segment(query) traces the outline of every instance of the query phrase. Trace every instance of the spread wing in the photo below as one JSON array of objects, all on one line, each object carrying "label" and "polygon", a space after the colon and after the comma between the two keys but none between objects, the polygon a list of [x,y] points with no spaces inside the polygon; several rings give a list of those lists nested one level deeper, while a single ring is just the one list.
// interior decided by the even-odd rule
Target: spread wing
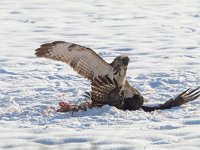
[{"label": "spread wing", "polygon": [[92,50],[92,49],[75,44],[67,42],[61,41],[56,41],[56,42],[44,44],[40,46],[41,47],[35,50],[36,51],[35,55],[39,57],[43,57],[47,58],[64,62],[70,65],[74,70],[85,78],[91,80],[95,77],[98,77],[98,75],[107,75],[112,76],[113,72],[113,67],[111,66],[98,55]]},{"label": "spread wing", "polygon": [[149,112],[156,110],[170,109],[177,106],[181,106],[181,105],[191,101],[193,101],[200,97],[200,87],[197,88],[193,90],[188,89],[177,96],[176,98],[172,99],[171,99],[167,101],[163,104],[161,104],[158,106],[143,106],[141,107],[144,111]]}]

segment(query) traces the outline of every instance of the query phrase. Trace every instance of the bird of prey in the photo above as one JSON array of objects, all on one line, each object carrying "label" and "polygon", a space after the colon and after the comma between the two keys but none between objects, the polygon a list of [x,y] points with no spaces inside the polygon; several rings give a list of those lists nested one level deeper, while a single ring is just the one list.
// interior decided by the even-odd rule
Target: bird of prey
[{"label": "bird of prey", "polygon": [[129,57],[125,55],[121,55],[115,58],[112,63],[109,64],[91,49],[77,44],[61,41],[56,41],[51,43],[47,43],[40,46],[40,48],[36,49],[35,55],[38,57],[44,57],[46,58],[64,62],[68,64],[79,74],[91,82],[91,92],[85,92],[85,96],[86,102],[79,104],[70,104],[66,102],[59,102],[60,107],[59,112],[74,111],[85,110],[88,108],[96,107],[100,107],[107,104],[107,105],[114,106],[119,109],[126,110],[135,110],[142,109],[147,112],[148,112],[160,109],[169,109],[176,106],[179,106],[190,101],[197,99],[200,95],[200,87],[193,90],[188,89],[180,94],[175,98],[167,101],[163,104],[156,106],[149,107],[143,105],[144,99],[140,92],[129,84],[125,77],[129,61]]}]

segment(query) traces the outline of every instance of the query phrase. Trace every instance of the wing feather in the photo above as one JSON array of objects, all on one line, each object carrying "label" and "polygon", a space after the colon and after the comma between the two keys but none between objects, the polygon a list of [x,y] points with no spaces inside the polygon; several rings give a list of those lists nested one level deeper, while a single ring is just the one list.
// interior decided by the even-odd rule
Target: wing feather
[{"label": "wing feather", "polygon": [[90,94],[92,102],[95,105],[103,105],[107,104],[112,106],[121,107],[122,102],[120,96],[121,87],[120,87],[115,83],[114,78],[112,79],[106,76],[98,76],[98,78],[94,78],[94,79],[91,84],[91,94]]},{"label": "wing feather", "polygon": [[99,75],[103,76],[108,75],[111,77],[113,76],[113,67],[110,65],[105,61],[91,49],[86,47],[80,46],[80,45],[62,41],[58,41],[54,42],[41,45],[39,49],[34,50],[36,51],[35,53],[37,57],[43,57],[47,58],[64,62],[70,65],[74,70],[85,78],[91,80]]}]

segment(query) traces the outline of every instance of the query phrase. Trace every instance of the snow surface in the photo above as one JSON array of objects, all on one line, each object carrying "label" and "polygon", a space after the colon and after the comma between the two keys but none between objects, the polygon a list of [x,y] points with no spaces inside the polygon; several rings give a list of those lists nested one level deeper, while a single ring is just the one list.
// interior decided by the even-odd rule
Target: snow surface
[{"label": "snow surface", "polygon": [[119,110],[113,107],[105,106],[100,109],[95,109],[75,113],[73,117],[71,113],[59,113],[55,112],[58,102],[63,100],[76,103],[81,101],[83,92],[90,89],[89,82],[80,77],[67,65],[63,63],[34,57],[34,50],[44,43],[59,40],[77,43],[92,48],[107,61],[111,62],[115,57],[121,54],[127,54],[131,59],[127,73],[127,77],[131,84],[141,91],[143,95],[149,99],[149,105],[162,103],[178,94],[189,87],[194,88],[200,85],[200,0],[183,0],[179,1],[169,0],[139,0],[126,1],[118,0],[109,0],[105,1],[89,0],[78,1],[54,0],[49,1],[45,0],[22,1],[0,0],[0,7],[0,92],[0,149],[10,149],[14,150],[29,149],[120,149],[128,150],[133,149],[174,149],[178,150],[199,149],[200,145],[200,99],[170,110],[157,111],[150,113],[146,113],[141,110],[131,112]]}]

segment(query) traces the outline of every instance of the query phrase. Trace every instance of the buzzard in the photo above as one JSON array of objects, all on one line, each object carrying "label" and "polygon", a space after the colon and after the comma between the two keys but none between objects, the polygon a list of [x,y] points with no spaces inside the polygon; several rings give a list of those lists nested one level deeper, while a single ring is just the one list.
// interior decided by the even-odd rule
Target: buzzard
[{"label": "buzzard", "polygon": [[167,101],[163,104],[156,106],[143,106],[144,99],[140,92],[129,84],[125,77],[129,61],[129,57],[125,55],[121,55],[115,58],[112,63],[108,63],[104,60],[91,49],[77,44],[61,41],[56,41],[51,43],[47,43],[40,46],[40,48],[36,49],[35,55],[38,57],[44,57],[46,58],[64,62],[68,64],[79,74],[91,82],[91,92],[85,92],[84,96],[86,101],[80,104],[70,104],[66,102],[59,102],[60,107],[58,110],[59,112],[74,111],[85,110],[88,108],[96,107],[100,107],[107,104],[107,105],[114,106],[119,109],[126,110],[133,110],[142,109],[147,112],[148,112],[160,109],[169,109],[176,106],[179,106],[190,101],[197,99],[200,95],[200,87],[193,90],[188,89],[180,94],[175,98]]}]

